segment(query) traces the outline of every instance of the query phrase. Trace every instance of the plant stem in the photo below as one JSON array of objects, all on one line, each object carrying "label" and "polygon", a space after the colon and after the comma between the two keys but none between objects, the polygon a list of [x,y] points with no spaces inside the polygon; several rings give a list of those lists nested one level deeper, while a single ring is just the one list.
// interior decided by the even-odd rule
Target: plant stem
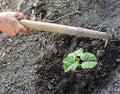
[{"label": "plant stem", "polygon": [[78,68],[82,67],[81,66],[81,64],[78,64]]}]

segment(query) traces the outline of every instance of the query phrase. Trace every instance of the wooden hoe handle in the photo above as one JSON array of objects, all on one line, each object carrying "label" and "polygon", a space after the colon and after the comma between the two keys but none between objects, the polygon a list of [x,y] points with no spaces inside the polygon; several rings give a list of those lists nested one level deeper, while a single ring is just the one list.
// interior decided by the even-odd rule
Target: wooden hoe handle
[{"label": "wooden hoe handle", "polygon": [[43,31],[52,32],[58,33],[71,35],[75,35],[83,37],[95,38],[100,39],[105,39],[106,41],[107,38],[111,39],[112,37],[112,35],[105,32],[96,31],[96,30],[87,29],[79,27],[75,27],[64,25],[57,24],[44,22],[33,21],[27,20],[20,20],[20,23],[26,27],[33,30],[38,30],[39,32],[39,30]]}]

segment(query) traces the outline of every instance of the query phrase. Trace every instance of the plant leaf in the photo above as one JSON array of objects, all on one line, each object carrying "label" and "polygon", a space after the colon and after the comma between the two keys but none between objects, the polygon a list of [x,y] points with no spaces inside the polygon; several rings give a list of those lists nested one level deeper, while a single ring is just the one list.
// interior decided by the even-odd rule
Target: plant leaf
[{"label": "plant leaf", "polygon": [[65,72],[71,71],[75,71],[78,65],[78,63],[76,63],[74,57],[72,56],[68,56],[64,59],[63,63],[64,63],[63,67]]},{"label": "plant leaf", "polygon": [[97,63],[97,61],[85,61],[87,62],[83,62],[81,65],[82,68],[85,69],[91,69],[95,67]]},{"label": "plant leaf", "polygon": [[70,65],[65,64],[63,65],[64,71],[65,72],[71,71],[75,71],[78,65],[77,63],[74,63]]},{"label": "plant leaf", "polygon": [[80,49],[74,52],[73,53],[77,56],[81,56],[83,53],[83,49],[81,47]]},{"label": "plant leaf", "polygon": [[64,58],[63,63],[71,64],[75,62],[75,60],[73,56],[68,56]]},{"label": "plant leaf", "polygon": [[95,55],[91,53],[87,52],[86,52],[82,54],[81,55],[80,59],[83,61],[97,61],[97,59]]},{"label": "plant leaf", "polygon": [[74,57],[75,60],[76,55],[73,53],[69,53],[68,56],[70,56]]},{"label": "plant leaf", "polygon": [[80,55],[83,54],[83,49],[81,47],[80,49],[74,52],[69,54],[68,56],[74,56],[74,58],[78,56],[82,56]]}]

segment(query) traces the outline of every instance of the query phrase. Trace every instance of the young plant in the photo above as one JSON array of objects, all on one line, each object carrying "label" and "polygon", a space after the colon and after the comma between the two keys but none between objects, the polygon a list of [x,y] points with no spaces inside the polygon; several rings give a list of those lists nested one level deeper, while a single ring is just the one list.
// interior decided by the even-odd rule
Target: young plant
[{"label": "young plant", "polygon": [[81,47],[80,49],[72,53],[68,54],[68,56],[64,58],[63,63],[64,72],[73,71],[74,71],[78,68],[87,69],[93,69],[97,64],[97,59],[95,55],[91,53],[87,52],[83,52],[83,50]]}]

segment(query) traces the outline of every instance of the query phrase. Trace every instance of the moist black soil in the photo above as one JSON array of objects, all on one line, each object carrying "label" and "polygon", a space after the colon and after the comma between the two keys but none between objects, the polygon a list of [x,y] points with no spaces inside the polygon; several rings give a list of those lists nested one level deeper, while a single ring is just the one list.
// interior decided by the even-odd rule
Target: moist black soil
[{"label": "moist black soil", "polygon": [[[114,78],[114,74],[116,73],[116,69],[119,70],[120,48],[120,42],[119,38],[120,34],[119,20],[120,14],[119,9],[120,11],[120,0],[33,0],[35,1],[29,0],[25,0],[20,2],[11,0],[12,1],[6,0],[7,1],[2,0],[1,3],[1,9],[4,11],[10,9],[14,11],[18,10],[18,2],[19,4],[19,11],[24,13],[27,19],[32,20],[42,21],[68,25],[72,26],[81,27],[97,30],[104,32],[110,32],[114,35],[114,39],[108,41],[107,47],[105,47],[105,41],[103,40],[84,38],[78,37],[76,36],[64,35],[53,33],[38,31],[31,31],[29,35],[25,36],[21,34],[16,37],[11,37],[6,35],[2,33],[0,35],[0,56],[1,54],[0,61],[0,93],[3,94],[106,94],[100,91],[105,90],[105,88]],[[74,72],[64,73],[63,68],[63,60],[65,56],[69,53],[78,49],[83,47],[85,51],[88,51],[93,53],[97,56],[98,60],[98,66],[91,70],[86,70],[78,69]],[[113,92],[107,94],[118,94]],[[118,82],[119,84],[119,79]]]}]

